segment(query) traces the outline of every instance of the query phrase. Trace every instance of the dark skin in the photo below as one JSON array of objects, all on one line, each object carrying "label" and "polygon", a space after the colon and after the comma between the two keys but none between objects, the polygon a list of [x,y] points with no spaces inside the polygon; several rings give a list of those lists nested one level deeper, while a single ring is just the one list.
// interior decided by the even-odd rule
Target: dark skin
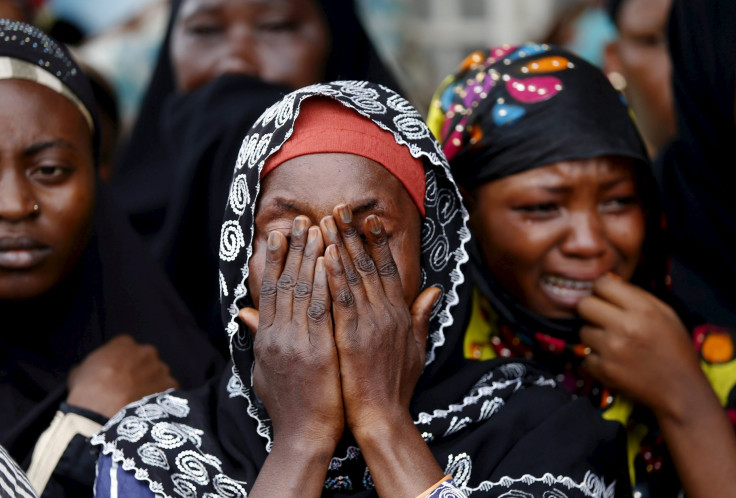
[{"label": "dark skin", "polygon": [[623,158],[603,157],[557,163],[484,184],[468,197],[472,227],[483,248],[484,261],[491,272],[528,309],[547,317],[582,317],[588,324],[581,329],[581,340],[591,350],[583,365],[604,385],[651,409],[659,422],[687,496],[727,496],[736,486],[732,470],[736,464],[736,436],[701,367],[686,328],[672,309],[651,294],[627,282],[639,262],[645,224],[632,166]]},{"label": "dark skin", "polygon": [[[250,493],[254,496],[321,496],[328,463],[345,428],[352,432],[368,464],[379,495],[415,497],[441,479],[444,475],[413,423],[407,407],[423,366],[429,314],[440,290],[432,288],[419,292],[420,215],[405,189],[386,169],[371,160],[346,154],[312,154],[284,162],[265,179],[256,216],[256,231],[249,283],[258,310],[245,307],[239,315],[255,334],[255,386],[271,417],[274,429],[274,445]],[[318,199],[313,194],[314,185],[321,185]]]},{"label": "dark skin", "polygon": [[[0,85],[0,168],[0,301],[26,301],[40,298],[63,280],[78,263],[91,234],[95,197],[95,168],[92,150],[92,134],[82,115],[70,101],[56,92],[35,83],[23,80],[1,80]],[[127,335],[114,339],[91,353],[68,377],[69,403],[110,417],[126,404],[146,395],[179,385],[152,347],[138,344]]]},{"label": "dark skin", "polygon": [[179,10],[172,33],[171,54],[178,90],[183,93],[187,93],[225,74],[243,74],[295,89],[321,81],[330,48],[330,34],[320,5],[314,0],[185,0]]},{"label": "dark skin", "polygon": [[654,157],[675,135],[676,130],[671,83],[671,63],[667,49],[666,26],[672,0],[625,0],[620,7],[616,22],[620,36],[605,47],[604,58],[605,71],[617,71],[624,76],[627,82],[624,92],[637,118],[637,125],[645,141],[650,157]]}]

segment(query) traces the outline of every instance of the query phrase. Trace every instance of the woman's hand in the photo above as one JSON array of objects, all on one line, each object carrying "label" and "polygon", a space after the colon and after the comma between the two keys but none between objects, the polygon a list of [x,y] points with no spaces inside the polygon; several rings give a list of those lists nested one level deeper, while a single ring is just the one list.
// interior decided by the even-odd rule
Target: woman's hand
[{"label": "woman's hand", "polygon": [[309,219],[301,215],[294,220],[288,251],[286,237],[278,231],[271,232],[268,237],[266,261],[260,293],[259,310],[241,309],[240,316],[255,335],[254,346],[255,361],[254,380],[256,392],[263,402],[272,420],[275,444],[283,440],[289,445],[301,440],[309,445],[323,446],[332,451],[343,432],[344,422],[337,353],[332,328],[329,293],[322,256],[324,246],[319,227],[309,227]]},{"label": "woman's hand", "polygon": [[683,410],[689,410],[689,400],[693,389],[711,389],[700,368],[698,358],[687,331],[675,312],[667,305],[643,289],[612,276],[604,276],[596,281],[593,288],[593,295],[583,299],[578,306],[579,315],[589,323],[581,329],[581,341],[592,349],[585,361],[585,365],[591,373],[605,385],[649,407],[653,412],[675,417],[681,416]]},{"label": "woman's hand", "polygon": [[731,424],[700,367],[698,358],[685,327],[672,309],[650,294],[639,288],[613,277],[602,277],[594,284],[593,295],[582,300],[578,306],[579,314],[591,324],[581,329],[581,340],[592,349],[584,363],[593,375],[606,385],[621,392],[651,409],[656,417],[687,496],[730,496],[736,488],[736,438]]},{"label": "woman's hand", "polygon": [[426,339],[431,308],[441,292],[436,288],[426,289],[416,298],[410,310],[405,300],[400,274],[389,247],[386,233],[379,218],[374,215],[368,216],[363,223],[364,244],[359,230],[353,226],[351,209],[345,204],[336,206],[333,216],[325,217],[320,223],[328,247],[324,258],[332,297],[335,338],[339,360],[346,421],[366,460],[379,495],[416,496],[442,478],[443,473],[415,426],[409,412],[409,404],[415,387],[424,365]]},{"label": "woman's hand", "polygon": [[70,372],[67,382],[69,394],[66,400],[69,404],[95,412],[110,418],[126,405],[147,395],[173,388],[179,387],[178,382],[173,378],[169,366],[161,360],[155,346],[138,344],[130,335],[121,335],[115,337],[89,354],[84,361]]}]

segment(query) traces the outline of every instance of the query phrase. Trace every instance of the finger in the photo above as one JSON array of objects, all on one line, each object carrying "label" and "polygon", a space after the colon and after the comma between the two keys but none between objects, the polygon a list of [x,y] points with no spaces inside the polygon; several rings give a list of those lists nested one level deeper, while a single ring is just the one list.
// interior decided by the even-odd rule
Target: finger
[{"label": "finger", "polygon": [[307,235],[307,240],[296,284],[294,288],[294,303],[293,313],[295,317],[298,317],[306,323],[307,316],[307,312],[312,296],[315,265],[318,257],[322,255],[324,251],[322,237],[319,227],[315,226],[311,226],[308,230]]},{"label": "finger", "polygon": [[354,296],[346,278],[344,269],[339,251],[335,245],[331,243],[326,250],[324,260],[328,285],[331,297],[335,330],[347,330],[351,320],[357,319],[357,311]]},{"label": "finger", "polygon": [[615,324],[619,321],[624,319],[625,311],[604,299],[594,295],[581,299],[577,306],[578,314],[586,321],[602,327],[607,327]]},{"label": "finger", "polygon": [[271,231],[268,236],[266,252],[266,260],[261,285],[259,301],[260,324],[263,326],[269,326],[274,322],[276,307],[276,299],[278,291],[277,283],[284,264],[284,259],[286,252],[285,236],[280,231]]},{"label": "finger", "polygon": [[419,294],[412,305],[411,310],[412,322],[414,339],[422,352],[425,350],[430,317],[434,305],[441,296],[441,290],[437,287],[429,287]]},{"label": "finger", "polygon": [[603,329],[594,326],[586,325],[581,328],[580,333],[580,341],[588,348],[585,352],[586,357],[594,353],[598,354],[606,350],[606,333]]},{"label": "finger", "polygon": [[648,302],[653,296],[637,286],[623,280],[615,274],[610,273],[597,279],[594,284],[593,289],[593,294],[622,309],[635,309],[643,303]]},{"label": "finger", "polygon": [[374,263],[375,263],[382,287],[387,297],[393,302],[404,299],[403,289],[399,272],[388,243],[388,237],[379,216],[371,215],[365,219],[365,233],[369,252]]},{"label": "finger", "polygon": [[[325,238],[325,244],[334,244],[338,250],[345,275],[346,280],[357,302],[362,303],[367,301],[367,296],[363,284],[361,276],[356,269],[349,252],[345,246],[346,238],[353,238],[357,237],[360,241],[360,233],[349,223],[352,223],[352,214],[347,205],[341,204],[334,208],[333,212],[333,216],[323,218],[323,221],[327,228],[328,237]],[[338,225],[338,220],[342,215],[342,217]]]},{"label": "finger", "polygon": [[313,287],[308,313],[310,343],[324,345],[330,343],[334,343],[334,339],[332,331],[332,318],[330,314],[330,297],[325,266],[324,257],[318,257],[315,265]]},{"label": "finger", "polygon": [[259,322],[259,311],[254,308],[247,307],[240,309],[238,315],[241,320],[251,332],[254,337],[256,336]]},{"label": "finger", "polygon": [[[352,212],[348,204],[341,204],[335,207],[335,220],[342,238],[343,244],[341,252],[348,277],[348,282],[359,297],[362,289],[367,297],[370,302],[383,302],[385,296],[378,270],[371,255],[367,251],[360,231],[353,223]],[[351,265],[360,277],[351,280],[348,266]],[[365,221],[362,228],[363,233],[368,232]],[[343,252],[347,252],[348,257],[343,256]],[[352,284],[355,279],[355,285]]]},{"label": "finger", "polygon": [[277,282],[277,289],[276,305],[279,315],[282,319],[290,321],[292,316],[294,300],[294,289],[296,285],[299,272],[301,265],[307,238],[307,231],[309,224],[309,219],[304,216],[297,216],[294,220],[292,225],[291,238],[284,266]]}]

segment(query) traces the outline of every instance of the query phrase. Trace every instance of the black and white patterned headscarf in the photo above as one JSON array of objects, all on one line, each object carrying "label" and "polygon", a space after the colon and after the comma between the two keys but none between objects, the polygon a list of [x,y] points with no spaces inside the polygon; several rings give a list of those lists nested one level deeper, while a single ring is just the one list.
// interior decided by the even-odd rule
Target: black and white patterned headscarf
[{"label": "black and white patterned headscarf", "polygon": [[[248,288],[248,263],[253,251],[254,219],[261,184],[260,173],[267,159],[291,137],[303,100],[313,97],[329,97],[373,121],[424,163],[426,175],[425,215],[421,235],[421,287],[436,286],[444,291],[431,316],[425,366],[410,407],[416,425],[438,461],[467,495],[495,496],[513,489],[526,490],[534,496],[557,489],[559,498],[570,496],[607,497],[628,486],[623,448],[618,446],[619,427],[602,420],[588,404],[574,402],[535,366],[518,360],[468,361],[462,355],[464,330],[467,324],[471,288],[464,275],[469,237],[466,214],[445,157],[418,113],[404,98],[383,86],[365,82],[341,81],[307,87],[291,93],[264,112],[245,137],[237,162],[221,232],[220,259],[221,300],[225,327],[229,336],[232,368],[215,385],[190,393],[171,391],[142,399],[117,414],[92,441],[117,464],[147,485],[158,496],[247,496],[272,445],[272,427],[267,413],[254,392],[252,374],[254,361],[252,336],[236,317],[238,309],[252,304]],[[324,496],[375,495],[371,475],[351,434],[344,434],[326,474]]]}]

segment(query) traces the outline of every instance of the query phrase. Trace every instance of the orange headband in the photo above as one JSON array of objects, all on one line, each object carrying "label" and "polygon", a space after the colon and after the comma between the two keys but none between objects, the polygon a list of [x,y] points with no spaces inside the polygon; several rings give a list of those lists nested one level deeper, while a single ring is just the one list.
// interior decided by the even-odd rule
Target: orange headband
[{"label": "orange headband", "polygon": [[301,156],[318,153],[348,153],[365,157],[382,165],[399,180],[407,191],[422,215],[425,215],[424,199],[425,195],[425,174],[422,160],[413,157],[406,146],[400,145],[396,142],[393,134],[377,126],[374,122],[351,109],[330,98],[308,98],[303,102],[290,139],[285,142],[279,151],[267,160],[261,172],[261,179],[285,161]]}]

